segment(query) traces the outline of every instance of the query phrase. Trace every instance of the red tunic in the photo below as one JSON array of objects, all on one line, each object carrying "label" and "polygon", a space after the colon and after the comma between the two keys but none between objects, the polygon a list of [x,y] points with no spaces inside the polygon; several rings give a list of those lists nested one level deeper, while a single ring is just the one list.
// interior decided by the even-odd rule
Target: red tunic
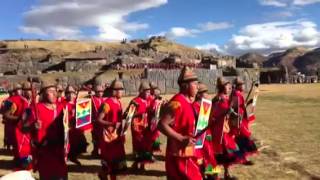
[{"label": "red tunic", "polygon": [[[67,167],[65,162],[64,147],[64,139],[63,116],[63,106],[57,102],[56,110],[52,110],[46,107],[44,103],[37,103],[38,117],[38,121],[40,121],[41,126],[39,130],[34,135],[34,140],[38,143],[37,150],[37,165],[40,176],[40,179],[49,179],[56,178],[67,177]],[[36,120],[35,115],[35,110],[33,107],[33,115],[31,121],[33,122]]]},{"label": "red tunic", "polygon": [[253,121],[248,118],[248,117],[245,105],[245,101],[243,96],[241,92],[237,90],[236,92],[235,90],[235,96],[237,97],[238,101],[238,108],[239,106],[238,112],[242,119],[240,126],[240,134],[237,134],[236,139],[236,141],[243,156],[245,162],[245,157],[253,154],[257,153],[257,148],[255,143],[251,138],[251,132],[249,128],[250,123]]},{"label": "red tunic", "polygon": [[[180,142],[176,142],[174,139],[168,138],[167,142],[166,157],[166,170],[168,179],[176,179],[178,180],[183,179],[197,180],[202,178],[201,172],[199,167],[197,163],[197,159],[193,151],[189,153],[187,149],[180,146]],[[194,110],[191,102],[189,102],[185,96],[181,94],[176,94],[170,101],[166,107],[174,114],[174,121],[172,125],[173,130],[180,134],[184,136],[188,136],[193,137],[195,129],[195,124],[196,120],[195,114],[195,110]]]},{"label": "red tunic", "polygon": [[[203,148],[198,150],[198,148],[196,151],[197,155],[201,162],[204,168],[204,173],[210,175],[215,174],[214,169],[217,165],[217,163],[215,159],[215,154],[213,148],[212,140],[212,136],[211,129],[207,129],[205,133],[206,133],[206,139],[205,139]],[[199,116],[199,115],[201,103],[202,102],[196,101],[193,104],[193,106],[196,112],[197,116]]]},{"label": "red tunic", "polygon": [[14,123],[9,123],[14,126],[14,134],[9,134],[14,136],[14,156],[17,161],[19,166],[18,169],[31,169],[31,155],[30,132],[23,129],[23,121],[26,121],[26,113],[23,117],[23,115],[27,110],[29,107],[29,102],[23,96],[18,95],[10,97],[9,101],[7,105],[8,110],[10,111],[12,115],[17,116],[19,117],[18,122]]},{"label": "red tunic", "polygon": [[[10,147],[10,146],[14,147],[16,143],[15,136],[15,129],[16,123],[6,119],[7,118],[3,117],[4,129],[4,145]],[[3,104],[1,108],[1,112],[4,112],[8,110],[13,111],[13,109],[10,109],[13,107],[12,104],[11,100],[12,96],[3,101]]]},{"label": "red tunic", "polygon": [[145,136],[148,125],[148,119],[147,114],[149,106],[148,105],[148,101],[141,98],[142,97],[137,97],[132,100],[132,101],[136,103],[138,106],[137,108],[131,124],[132,141],[133,147],[133,152],[137,155],[136,160],[136,161],[143,162],[150,162],[152,158],[151,157],[151,151],[152,153],[151,147],[149,141],[149,139]]},{"label": "red tunic", "polygon": [[81,153],[82,153],[86,152],[87,146],[88,144],[85,137],[84,132],[81,128],[76,128],[76,110],[75,103],[70,101],[66,103],[65,107],[69,108],[68,109],[68,115],[70,127],[69,132],[69,139],[70,147],[69,156],[72,157],[72,156],[75,157]]},{"label": "red tunic", "polygon": [[212,118],[213,121],[211,129],[213,141],[213,144],[214,152],[220,156],[216,157],[219,164],[229,165],[238,161],[237,156],[239,150],[238,146],[235,141],[233,133],[230,133],[230,131],[228,117],[227,113],[229,110],[230,105],[229,104],[229,97],[223,94],[219,94],[214,100],[213,106],[211,114],[213,119]]},{"label": "red tunic", "polygon": [[249,122],[245,105],[245,101],[243,96],[241,92],[237,90],[235,92],[235,96],[236,96],[238,100],[238,105],[239,109],[238,112],[240,117],[241,115],[242,119],[240,127],[240,134],[243,136],[250,137],[251,135],[251,131],[249,129]]},{"label": "red tunic", "polygon": [[148,113],[148,122],[149,126],[147,129],[146,136],[149,137],[149,147],[150,145],[153,152],[161,151],[160,146],[160,140],[159,135],[160,137],[160,131],[157,129],[156,129],[152,131],[151,128],[151,122],[153,118],[154,118],[156,114],[156,110],[157,104],[161,102],[160,100],[153,98],[149,98],[150,102],[149,101],[150,107]]},{"label": "red tunic", "polygon": [[114,123],[108,126],[104,126],[103,131],[103,135],[101,138],[100,143],[102,163],[103,168],[105,168],[108,173],[114,173],[125,168],[126,166],[125,156],[124,137],[120,137],[119,134],[120,130],[116,131],[116,124],[122,122],[122,107],[121,103],[118,99],[114,98],[108,98],[102,106],[101,108],[101,112],[105,113],[104,121]]},{"label": "red tunic", "polygon": [[93,128],[92,133],[93,143],[98,146],[99,145],[99,141],[102,134],[102,130],[101,125],[97,122],[97,118],[99,113],[100,108],[104,101],[104,98],[102,97],[93,96],[91,97],[92,103],[92,120]]}]

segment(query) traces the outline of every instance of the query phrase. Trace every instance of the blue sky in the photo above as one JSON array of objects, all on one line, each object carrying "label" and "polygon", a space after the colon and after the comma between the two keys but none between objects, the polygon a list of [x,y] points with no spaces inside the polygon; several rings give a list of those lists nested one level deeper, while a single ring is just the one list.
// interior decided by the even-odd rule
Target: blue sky
[{"label": "blue sky", "polygon": [[195,1],[175,0],[77,0],[70,1],[61,0],[3,0],[0,9],[0,39],[34,39],[75,39],[105,41],[116,41],[125,38],[131,39],[144,38],[154,35],[163,35],[177,42],[202,49],[214,48],[224,53],[233,54],[239,54],[251,51],[267,53],[297,46],[315,47],[320,46],[320,32],[319,28],[320,22],[320,0],[199,0]]}]

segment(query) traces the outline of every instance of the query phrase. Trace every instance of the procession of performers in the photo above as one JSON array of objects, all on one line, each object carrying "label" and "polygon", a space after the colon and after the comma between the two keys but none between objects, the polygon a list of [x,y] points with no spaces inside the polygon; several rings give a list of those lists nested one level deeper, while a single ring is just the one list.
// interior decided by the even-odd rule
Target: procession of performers
[{"label": "procession of performers", "polygon": [[[179,92],[168,101],[162,98],[160,90],[155,83],[144,81],[140,84],[138,96],[132,99],[126,109],[121,103],[124,92],[124,86],[121,80],[115,80],[107,87],[100,83],[95,84],[88,95],[91,100],[92,124],[80,128],[76,126],[76,104],[78,100],[79,89],[71,85],[67,85],[65,89],[54,81],[42,81],[39,93],[31,80],[22,84],[14,83],[9,90],[10,95],[2,104],[1,111],[3,115],[4,131],[4,144],[7,150],[13,154],[15,165],[14,170],[34,170],[39,172],[40,179],[68,179],[67,159],[79,166],[83,165],[78,159],[81,154],[87,152],[88,143],[85,135],[87,131],[91,131],[93,148],[92,157],[101,159],[101,170],[97,172],[100,179],[116,179],[118,174],[124,174],[128,171],[125,147],[127,131],[131,132],[133,155],[133,162],[131,169],[141,171],[146,171],[146,164],[156,162],[155,154],[161,153],[160,132],[167,137],[165,156],[165,166],[167,179],[177,180],[218,179],[221,173],[221,166],[224,170],[223,179],[236,179],[229,173],[229,167],[235,164],[254,165],[247,157],[257,152],[257,148],[252,138],[250,124],[255,120],[255,116],[247,112],[247,101],[244,97],[244,81],[237,77],[232,83],[219,76],[216,85],[217,90],[215,97],[211,100],[208,93],[208,86],[198,81],[197,75],[190,69],[186,67],[182,69],[178,80]],[[207,127],[199,134],[195,134],[201,110],[203,98],[211,102]],[[200,148],[194,147],[199,137],[205,137]],[[67,130],[64,123],[67,122]]]}]

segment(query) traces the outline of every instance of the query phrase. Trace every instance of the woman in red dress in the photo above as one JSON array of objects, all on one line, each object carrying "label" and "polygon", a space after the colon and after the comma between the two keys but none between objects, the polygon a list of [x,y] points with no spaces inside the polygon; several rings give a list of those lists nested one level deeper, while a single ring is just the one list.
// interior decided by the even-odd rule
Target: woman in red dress
[{"label": "woman in red dress", "polygon": [[124,87],[122,81],[114,80],[111,85],[112,96],[105,101],[102,106],[98,117],[98,121],[103,128],[103,134],[101,138],[100,142],[102,169],[98,176],[102,179],[106,179],[108,174],[110,175],[110,179],[116,179],[116,175],[119,171],[123,171],[127,168],[126,164],[125,153],[124,140],[125,142],[124,136],[120,136],[122,119],[122,106],[120,100],[123,94]]},{"label": "woman in red dress", "polygon": [[161,114],[160,122],[158,126],[160,131],[167,136],[167,145],[165,161],[165,166],[167,175],[167,179],[172,180],[201,180],[202,176],[201,171],[197,162],[197,157],[194,150],[194,145],[195,141],[194,134],[195,130],[196,118],[195,111],[192,105],[194,99],[197,93],[198,87],[198,83],[196,74],[191,70],[184,66],[178,79],[178,83],[180,87],[180,92],[173,97],[164,108]]},{"label": "woman in red dress", "polygon": [[[210,128],[205,131],[206,135],[203,148],[198,150],[197,148],[196,152],[198,157],[199,157],[198,162],[201,168],[203,175],[207,180],[216,179],[218,176],[218,172],[217,163],[215,159],[215,156],[212,145],[212,135],[211,130]],[[197,95],[194,104],[193,102],[193,106],[196,112],[198,118],[200,110],[201,102],[202,98],[209,99],[208,90],[207,86],[203,83],[199,83],[199,87]]]},{"label": "woman in red dress", "polygon": [[235,138],[238,145],[243,156],[242,157],[242,163],[245,165],[253,165],[253,162],[248,160],[247,157],[250,155],[257,153],[257,148],[255,143],[251,138],[251,132],[249,128],[250,123],[247,112],[245,104],[246,104],[245,100],[243,96],[244,87],[244,83],[240,78],[236,78],[234,81],[234,87],[235,87],[233,95],[234,104],[233,108],[237,113],[237,117],[235,117],[239,119],[239,126],[235,128],[235,134],[236,138]]},{"label": "woman in red dress", "polygon": [[224,176],[225,179],[233,179],[229,173],[229,168],[231,164],[237,163],[239,159],[241,153],[240,153],[238,145],[236,144],[234,135],[230,131],[229,123],[230,109],[230,103],[229,97],[231,90],[231,86],[229,81],[227,81],[220,77],[217,80],[217,94],[213,100],[213,103],[211,115],[212,120],[211,129],[213,141],[213,147],[215,154],[216,152],[216,157],[217,163],[223,165],[224,169],[225,169]]}]

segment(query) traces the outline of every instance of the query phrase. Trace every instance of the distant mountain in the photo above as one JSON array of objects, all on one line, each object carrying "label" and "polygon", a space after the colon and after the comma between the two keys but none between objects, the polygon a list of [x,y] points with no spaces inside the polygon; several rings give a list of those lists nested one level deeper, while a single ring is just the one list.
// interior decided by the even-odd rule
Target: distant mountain
[{"label": "distant mountain", "polygon": [[318,73],[320,73],[320,48],[317,48],[312,51],[308,52],[302,56],[297,59],[294,63],[294,66],[298,68],[301,72],[306,74],[309,75],[315,75]]},{"label": "distant mountain", "polygon": [[298,58],[302,57],[302,56],[308,52],[309,51],[305,48],[301,47],[295,47],[297,48],[292,48],[280,53],[279,52],[271,54],[268,56],[268,60],[266,60],[263,64],[264,67],[274,67],[285,66],[287,67],[289,72],[295,72],[299,70],[301,68],[294,65]]},{"label": "distant mountain", "polygon": [[262,55],[258,53],[247,53],[241,56],[237,59],[237,67],[253,67],[255,62],[258,66],[258,67],[262,67],[264,62],[267,60],[267,57]]}]

